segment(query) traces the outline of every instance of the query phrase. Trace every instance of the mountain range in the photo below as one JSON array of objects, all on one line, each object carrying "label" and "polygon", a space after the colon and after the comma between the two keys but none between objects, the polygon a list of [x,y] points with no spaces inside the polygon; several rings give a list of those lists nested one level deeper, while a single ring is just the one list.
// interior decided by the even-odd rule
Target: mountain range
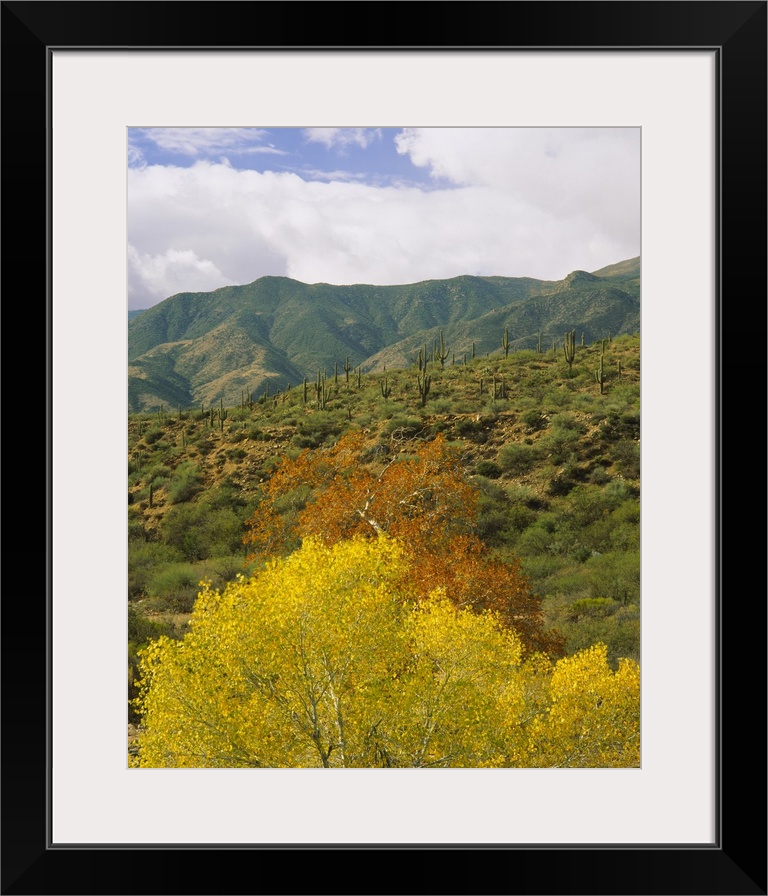
[{"label": "mountain range", "polygon": [[265,276],[250,284],[224,287],[208,293],[179,293],[142,312],[128,312],[128,395],[130,412],[215,403],[239,404],[242,396],[263,391],[267,384],[272,392],[316,378],[319,371],[342,370],[346,361],[366,372],[410,366],[425,342],[429,349],[442,336],[450,364],[467,356],[501,352],[506,327],[510,350],[535,349],[540,338],[543,351],[562,342],[564,333],[573,330],[589,344],[606,336],[640,331],[640,257],[636,257],[592,272],[574,271],[560,281],[494,276],[466,276],[394,286],[307,284],[285,277]]}]

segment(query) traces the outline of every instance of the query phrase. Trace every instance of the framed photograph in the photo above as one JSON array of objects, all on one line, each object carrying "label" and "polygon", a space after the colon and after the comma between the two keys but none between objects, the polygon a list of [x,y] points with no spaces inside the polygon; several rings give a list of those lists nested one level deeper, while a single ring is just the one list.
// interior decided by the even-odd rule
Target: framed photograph
[{"label": "framed photograph", "polygon": [[[24,295],[34,295],[46,335],[46,583],[29,590],[29,563],[5,594],[3,893],[124,892],[220,892],[226,861],[226,892],[240,892],[240,870],[259,868],[259,884],[246,872],[242,892],[453,892],[766,894],[765,739],[745,756],[742,695],[765,728],[765,600],[750,601],[748,623],[722,552],[723,432],[733,415],[724,407],[722,381],[746,324],[735,334],[735,306],[747,295],[762,321],[765,312],[766,2],[478,4],[450,21],[462,43],[326,46],[304,43],[304,35],[320,33],[329,10],[310,5],[301,10],[301,35],[281,44],[242,43],[251,12],[290,12],[284,4],[188,4],[180,21],[180,4],[2,3],[4,166],[7,184],[21,182],[23,191],[5,190],[6,296],[12,296],[9,259],[24,260]],[[129,129],[164,127],[635,128],[641,133],[642,391],[642,760],[640,768],[358,769],[129,769],[125,748],[126,540],[125,485],[128,245],[126,171]],[[331,868],[341,850],[355,871],[341,882]],[[737,365],[752,384],[759,376],[746,356]],[[284,863],[289,851],[312,852],[311,861]],[[30,546],[19,538],[18,557],[31,560]],[[423,877],[409,880],[414,857]]]}]

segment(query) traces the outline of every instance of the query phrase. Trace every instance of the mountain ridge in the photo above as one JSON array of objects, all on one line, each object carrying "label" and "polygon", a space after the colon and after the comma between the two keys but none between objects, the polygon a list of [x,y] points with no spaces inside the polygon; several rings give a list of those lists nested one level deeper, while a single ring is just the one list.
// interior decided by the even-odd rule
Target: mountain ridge
[{"label": "mountain ridge", "polygon": [[484,354],[499,351],[505,327],[509,330],[510,350],[536,347],[540,335],[544,349],[560,338],[566,330],[575,329],[588,341],[640,329],[640,260],[638,256],[593,272],[574,271],[561,281],[467,275],[400,285],[357,284],[340,286],[322,283],[311,284],[270,275],[240,286],[226,286],[207,293],[177,293],[129,320],[129,410],[134,411],[207,402],[239,403],[243,391],[248,395],[269,385],[273,390],[316,377],[318,370],[330,373],[348,363],[365,371],[408,366],[426,341],[429,349],[442,331],[450,354],[446,363],[461,363],[464,353]]}]

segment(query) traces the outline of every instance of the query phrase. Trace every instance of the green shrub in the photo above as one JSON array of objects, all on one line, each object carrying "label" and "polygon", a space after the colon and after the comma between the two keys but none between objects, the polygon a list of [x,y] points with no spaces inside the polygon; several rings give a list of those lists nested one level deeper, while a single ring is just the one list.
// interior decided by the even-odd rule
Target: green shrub
[{"label": "green shrub", "polygon": [[199,590],[200,576],[199,571],[195,565],[190,563],[175,563],[162,566],[156,570],[151,579],[149,585],[150,596],[146,604],[156,610],[166,609],[181,613],[190,613],[194,604]]},{"label": "green shrub", "polygon": [[147,541],[143,537],[140,539],[130,539],[128,549],[128,599],[137,599],[145,596],[148,592],[149,583],[154,571],[159,565],[180,560],[183,556],[174,546],[160,543]]},{"label": "green shrub", "polygon": [[128,605],[128,640],[135,645],[143,645],[164,635],[172,635],[173,627],[166,623],[150,619],[138,612],[135,607]]},{"label": "green shrub", "polygon": [[205,501],[196,504],[188,503],[171,508],[160,523],[160,533],[165,543],[174,548],[189,562],[203,560],[215,554],[226,554],[243,553],[242,537],[244,532],[243,522],[232,509],[217,509]]},{"label": "green shrub", "polygon": [[571,606],[571,614],[573,618],[577,618],[581,616],[589,616],[592,618],[604,618],[614,614],[620,606],[617,602],[609,598],[584,598],[574,602]]},{"label": "green shrub", "polygon": [[464,438],[470,439],[474,436],[483,431],[484,424],[482,420],[465,417],[455,421],[454,428],[456,434]]},{"label": "green shrub", "polygon": [[202,487],[202,478],[198,466],[190,461],[183,461],[176,469],[168,490],[168,497],[171,504],[176,504],[187,502],[199,492]]},{"label": "green shrub", "polygon": [[586,577],[594,597],[605,597],[625,605],[631,604],[638,605],[640,600],[640,551],[614,551],[591,557],[584,567]]},{"label": "green shrub", "polygon": [[576,484],[573,480],[564,475],[557,474],[550,479],[547,488],[547,493],[552,496],[561,497],[569,494]]},{"label": "green shrub", "polygon": [[404,438],[411,438],[422,433],[425,425],[423,420],[418,417],[408,416],[410,417],[395,416],[386,423],[382,429],[382,435],[395,435]]},{"label": "green shrub", "polygon": [[521,415],[521,422],[525,425],[529,432],[535,432],[541,430],[547,425],[547,421],[539,409],[532,409],[525,412]]},{"label": "green shrub", "polygon": [[496,479],[500,477],[502,473],[502,468],[496,463],[492,461],[482,460],[475,465],[475,473],[490,479]]},{"label": "green shrub", "polygon": [[300,422],[292,439],[292,444],[302,449],[309,448],[313,449],[318,448],[333,441],[340,435],[344,428],[343,423],[330,414],[318,413],[309,416]]},{"label": "green shrub", "polygon": [[536,447],[518,443],[513,443],[504,446],[499,452],[498,457],[498,462],[503,471],[512,475],[521,475],[531,470],[535,464],[538,456]]},{"label": "green shrub", "polygon": [[641,456],[639,443],[633,441],[623,440],[615,444],[611,452],[611,457],[614,461],[619,471],[626,477],[632,479],[640,479],[640,466]]}]

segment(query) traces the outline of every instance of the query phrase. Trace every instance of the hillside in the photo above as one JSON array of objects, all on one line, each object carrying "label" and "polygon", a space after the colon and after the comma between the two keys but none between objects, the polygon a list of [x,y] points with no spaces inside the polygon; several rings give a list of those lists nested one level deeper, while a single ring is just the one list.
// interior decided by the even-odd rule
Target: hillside
[{"label": "hillside", "polygon": [[[576,346],[571,369],[566,362],[562,344],[539,353],[528,349],[452,363],[429,362],[430,389],[423,399],[418,390],[423,381],[417,368],[331,375],[325,384],[302,386],[225,406],[129,415],[128,425],[129,628],[133,661],[137,647],[161,633],[182,635],[202,578],[220,587],[248,568],[243,540],[249,518],[261,507],[270,478],[284,459],[295,460],[305,451],[322,452],[351,431],[363,437],[359,464],[382,465],[441,435],[460,450],[464,474],[481,495],[476,533],[498,558],[519,557],[535,593],[541,596],[547,624],[564,635],[569,653],[603,640],[613,663],[623,656],[640,659],[640,336],[624,335],[601,342]],[[300,481],[280,509],[290,515],[311,499],[311,490]],[[603,383],[597,382],[602,360]]]},{"label": "hillside", "polygon": [[640,318],[639,257],[592,273],[578,271],[557,282],[523,278],[465,276],[398,286],[306,284],[283,277],[264,277],[248,285],[227,287],[208,293],[183,293],[169,298],[129,320],[129,410],[139,411],[239,402],[242,394],[254,396],[268,387],[274,392],[316,377],[318,369],[333,374],[336,364],[369,371],[406,367],[415,362],[420,347],[439,341],[441,330],[451,361],[499,353],[504,328],[508,329],[511,350],[545,348],[561,340],[564,332],[575,328],[587,343],[612,335],[638,331]]}]

